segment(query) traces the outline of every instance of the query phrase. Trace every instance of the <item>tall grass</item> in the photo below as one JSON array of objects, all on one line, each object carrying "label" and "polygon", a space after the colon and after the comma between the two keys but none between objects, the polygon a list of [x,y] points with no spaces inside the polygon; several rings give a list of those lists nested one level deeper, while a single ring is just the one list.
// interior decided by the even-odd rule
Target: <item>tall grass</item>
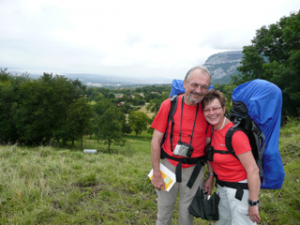
[{"label": "tall grass", "polygon": [[282,160],[284,166],[285,174],[285,179],[281,189],[277,190],[261,190],[260,195],[260,207],[262,219],[262,224],[300,224],[300,124],[299,120],[293,119],[288,122],[280,131],[279,147]]},{"label": "tall grass", "polygon": [[[155,224],[157,210],[156,205],[156,194],[147,176],[151,168],[150,149],[151,135],[144,133],[135,138],[135,134],[125,136],[126,146],[112,146],[111,154],[106,151],[107,146],[93,138],[84,140],[84,148],[97,149],[98,154],[85,154],[80,150],[80,143],[75,143],[74,147],[67,148],[41,147],[29,148],[16,145],[6,146],[0,146],[0,224],[117,224]],[[300,127],[299,122],[292,121],[281,129],[280,150],[285,167],[286,177],[282,189],[278,190],[261,190],[260,197],[260,212],[262,219],[261,224],[300,224],[300,158]],[[173,224],[177,224],[178,204],[175,208]],[[199,225],[209,223],[200,219],[195,219],[194,224]]]}]

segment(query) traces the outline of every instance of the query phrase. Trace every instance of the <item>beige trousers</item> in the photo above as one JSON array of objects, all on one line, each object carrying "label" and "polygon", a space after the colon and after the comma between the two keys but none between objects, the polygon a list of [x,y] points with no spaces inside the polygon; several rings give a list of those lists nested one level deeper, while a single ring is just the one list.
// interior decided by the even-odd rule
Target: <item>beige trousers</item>
[{"label": "beige trousers", "polygon": [[[158,201],[157,208],[158,206],[157,220],[156,225],[172,225],[172,215],[174,207],[178,193],[180,194],[179,203],[179,212],[178,225],[193,225],[193,216],[188,213],[188,208],[194,197],[197,191],[198,187],[203,188],[203,183],[205,168],[205,166],[202,167],[200,172],[194,184],[191,189],[188,187],[186,185],[190,178],[195,166],[189,167],[191,168],[182,169],[182,182],[180,183],[176,182],[169,192],[156,190],[158,197]],[[175,173],[175,167],[166,159],[162,159],[161,163],[173,172]]]}]

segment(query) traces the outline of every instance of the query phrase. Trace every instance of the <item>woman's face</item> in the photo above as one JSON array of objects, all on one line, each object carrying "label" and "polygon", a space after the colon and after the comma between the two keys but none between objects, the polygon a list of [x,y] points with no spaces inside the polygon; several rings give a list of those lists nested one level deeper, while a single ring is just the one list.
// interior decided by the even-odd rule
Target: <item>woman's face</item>
[{"label": "woman's face", "polygon": [[222,108],[220,101],[218,99],[214,99],[214,100],[206,105],[203,110],[205,119],[211,124],[216,128],[214,129],[220,129],[223,123],[224,119],[225,110],[225,106]]}]

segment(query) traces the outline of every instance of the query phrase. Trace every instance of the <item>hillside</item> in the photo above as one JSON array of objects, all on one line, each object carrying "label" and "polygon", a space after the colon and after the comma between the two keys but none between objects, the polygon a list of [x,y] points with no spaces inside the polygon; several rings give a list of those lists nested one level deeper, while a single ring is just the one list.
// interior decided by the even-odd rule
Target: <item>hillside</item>
[{"label": "hillside", "polygon": [[[98,154],[84,154],[79,149],[80,143],[76,142],[74,147],[61,148],[48,146],[26,147],[16,145],[0,146],[0,157],[1,161],[0,174],[0,192],[1,224],[5,225],[18,224],[22,225],[29,224],[105,224],[109,225],[122,224],[155,224],[156,212],[156,194],[147,176],[151,169],[150,144],[152,136],[145,133],[137,137],[133,134],[125,136],[126,146],[113,146],[111,152],[107,153],[107,145],[92,138],[85,137],[84,148],[98,150]],[[267,225],[290,224],[299,224],[300,216],[300,122],[294,119],[281,129],[279,147],[286,175],[282,188],[278,190],[261,190],[259,198],[260,202],[259,207],[262,220],[261,224]],[[195,218],[194,225],[206,225],[210,222]],[[178,202],[173,213],[173,222],[177,224],[178,210]]]},{"label": "hillside", "polygon": [[212,83],[215,84],[219,83],[220,84],[225,83],[225,84],[230,82],[230,76],[238,74],[237,73],[237,67],[240,66],[240,62],[244,54],[240,51],[228,51],[230,52],[225,52],[219,53],[212,55],[207,59],[203,65],[207,67],[211,73],[212,77]]}]

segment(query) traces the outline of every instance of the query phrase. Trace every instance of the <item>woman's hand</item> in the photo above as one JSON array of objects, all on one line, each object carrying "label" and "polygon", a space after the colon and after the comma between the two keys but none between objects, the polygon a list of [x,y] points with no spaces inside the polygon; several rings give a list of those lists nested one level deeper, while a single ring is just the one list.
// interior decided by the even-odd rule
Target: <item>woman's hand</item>
[{"label": "woman's hand", "polygon": [[213,187],[214,180],[214,176],[209,176],[209,177],[206,182],[205,182],[203,186],[203,190],[206,192],[208,189],[208,195],[210,195],[212,191]]},{"label": "woman's hand", "polygon": [[258,205],[254,205],[256,206],[249,206],[248,212],[249,214],[249,218],[250,216],[251,221],[259,223],[261,220],[260,216],[259,215]]}]

